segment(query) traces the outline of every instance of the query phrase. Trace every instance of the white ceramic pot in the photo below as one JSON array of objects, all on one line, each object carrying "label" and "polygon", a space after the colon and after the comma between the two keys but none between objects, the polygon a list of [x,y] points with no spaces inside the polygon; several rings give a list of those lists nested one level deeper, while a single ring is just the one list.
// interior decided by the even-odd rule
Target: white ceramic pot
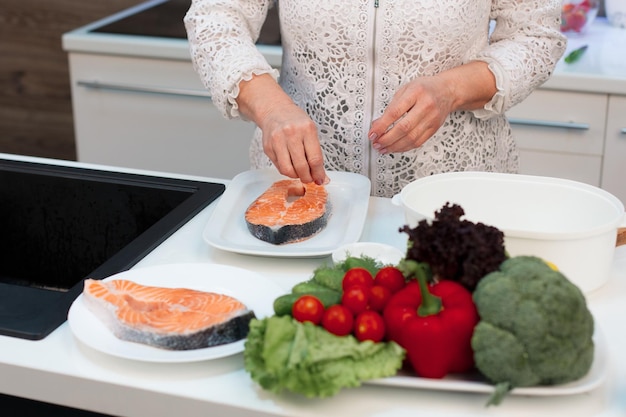
[{"label": "white ceramic pot", "polygon": [[619,225],[625,222],[624,206],[619,199],[602,189],[574,181],[555,178],[523,175],[475,172],[460,172],[434,175],[416,180],[405,187],[391,201],[403,207],[407,224],[413,228],[421,219],[432,219],[435,212],[448,202],[459,204],[465,211],[465,219],[475,222],[481,222],[499,228],[505,234],[505,246],[510,255],[535,255],[553,263],[586,294],[603,285],[609,278],[613,261]]},{"label": "white ceramic pot", "polygon": [[607,18],[611,25],[622,28],[626,28],[626,0],[605,0],[605,11]]}]

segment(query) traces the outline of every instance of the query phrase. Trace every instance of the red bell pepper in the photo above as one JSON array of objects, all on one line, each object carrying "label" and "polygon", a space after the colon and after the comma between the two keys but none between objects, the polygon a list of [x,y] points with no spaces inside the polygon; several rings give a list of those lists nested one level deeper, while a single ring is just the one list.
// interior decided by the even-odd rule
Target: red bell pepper
[{"label": "red bell pepper", "polygon": [[442,378],[449,373],[460,373],[470,371],[474,366],[473,352],[471,346],[471,338],[479,317],[473,301],[471,292],[457,282],[445,280],[428,285],[423,269],[418,268],[416,281],[409,282],[403,289],[393,295],[384,310],[384,318],[387,331],[387,338],[396,342],[406,350],[409,363],[418,376],[429,378]]}]

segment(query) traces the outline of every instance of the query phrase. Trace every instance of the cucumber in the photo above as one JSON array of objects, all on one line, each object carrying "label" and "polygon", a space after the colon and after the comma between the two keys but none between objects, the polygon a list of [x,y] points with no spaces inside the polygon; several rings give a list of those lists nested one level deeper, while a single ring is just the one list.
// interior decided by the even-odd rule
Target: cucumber
[{"label": "cucumber", "polygon": [[273,304],[274,311],[277,316],[291,315],[293,305],[299,297],[306,294],[315,296],[321,301],[326,309],[332,305],[339,304],[341,300],[341,292],[328,289],[325,290],[315,291],[304,293],[292,293],[281,296],[276,299]]},{"label": "cucumber", "polygon": [[311,292],[316,291],[327,291],[332,289],[312,279],[308,281],[302,282],[297,284],[293,287],[291,292],[295,294],[302,294]]}]

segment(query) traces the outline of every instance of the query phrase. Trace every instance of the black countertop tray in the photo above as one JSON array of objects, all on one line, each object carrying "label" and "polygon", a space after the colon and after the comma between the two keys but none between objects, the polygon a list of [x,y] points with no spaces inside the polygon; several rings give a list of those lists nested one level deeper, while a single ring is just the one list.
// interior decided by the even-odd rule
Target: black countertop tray
[{"label": "black countertop tray", "polygon": [[200,211],[221,195],[226,187],[222,184],[97,170],[0,159],[0,229],[2,233],[0,241],[0,334],[34,340],[42,339],[64,322],[72,302],[82,291],[84,278],[101,279],[132,267]]}]

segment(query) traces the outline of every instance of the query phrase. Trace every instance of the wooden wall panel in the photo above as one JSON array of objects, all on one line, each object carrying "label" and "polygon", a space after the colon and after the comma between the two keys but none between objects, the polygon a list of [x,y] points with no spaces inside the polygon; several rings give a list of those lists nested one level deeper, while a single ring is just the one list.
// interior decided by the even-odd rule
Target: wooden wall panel
[{"label": "wooden wall panel", "polygon": [[66,52],[62,50],[61,35],[66,32],[142,2],[142,0],[0,0],[0,152],[72,160],[76,159],[68,62]]}]

